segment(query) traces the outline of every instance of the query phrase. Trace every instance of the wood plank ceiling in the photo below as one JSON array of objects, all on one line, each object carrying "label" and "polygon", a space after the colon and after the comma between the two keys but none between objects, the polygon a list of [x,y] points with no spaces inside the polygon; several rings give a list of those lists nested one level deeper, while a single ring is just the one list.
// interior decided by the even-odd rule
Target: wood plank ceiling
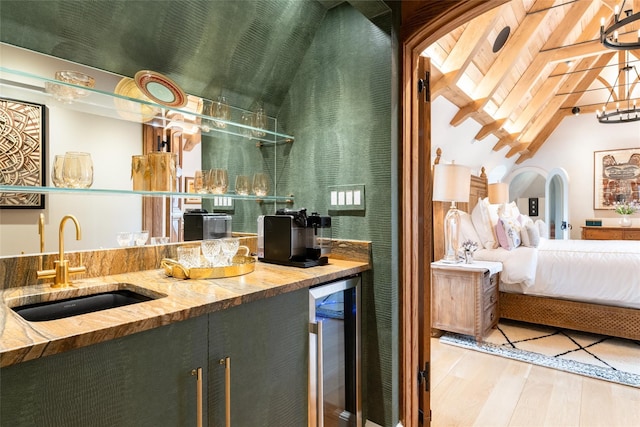
[{"label": "wood plank ceiling", "polygon": [[[600,42],[600,22],[603,17],[607,28],[613,20],[614,7],[623,5],[623,0],[513,0],[465,24],[427,48],[423,55],[431,57],[432,67],[431,78],[432,100],[441,95],[460,108],[450,123],[455,127],[470,117],[483,125],[474,139],[481,140],[493,134],[498,140],[493,149],[497,151],[507,147],[506,158],[517,156],[516,164],[531,158],[565,117],[571,114],[574,107],[579,107],[581,114],[592,114],[596,123],[595,110],[600,110],[611,94],[616,99],[625,99],[625,91],[630,91],[635,100],[639,87],[636,73],[629,73],[634,77],[626,86],[621,79],[616,83],[619,69],[626,64],[639,66],[640,50],[618,51],[605,48]],[[495,52],[495,43],[506,26],[511,29],[503,46]],[[640,11],[640,0],[625,0],[622,10]],[[635,40],[639,26],[635,24],[626,28],[620,39],[631,37]]]}]

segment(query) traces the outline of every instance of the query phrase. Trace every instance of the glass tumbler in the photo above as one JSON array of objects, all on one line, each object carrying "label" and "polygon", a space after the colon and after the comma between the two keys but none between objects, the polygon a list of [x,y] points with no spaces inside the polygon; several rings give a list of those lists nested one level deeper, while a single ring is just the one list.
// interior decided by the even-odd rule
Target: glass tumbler
[{"label": "glass tumbler", "polygon": [[255,173],[253,179],[253,183],[252,185],[254,194],[259,197],[266,196],[269,192],[270,187],[269,178],[266,173]]},{"label": "glass tumbler", "polygon": [[55,155],[52,167],[51,177],[53,185],[56,187],[64,187],[63,169],[65,157],[65,155]]},{"label": "glass tumbler", "polygon": [[235,193],[239,195],[248,195],[250,191],[251,186],[250,181],[250,177],[246,175],[238,175],[237,177],[236,175],[235,186]]},{"label": "glass tumbler", "polygon": [[64,157],[63,167],[63,171],[62,175],[65,186],[71,188],[89,188],[93,182],[93,165],[90,153],[80,152],[67,152]]},{"label": "glass tumbler", "polygon": [[212,169],[210,173],[210,184],[211,192],[215,194],[226,194],[228,187],[228,175],[226,169]]},{"label": "glass tumbler", "polygon": [[178,262],[187,268],[200,267],[200,247],[194,246],[181,246],[177,248]]}]

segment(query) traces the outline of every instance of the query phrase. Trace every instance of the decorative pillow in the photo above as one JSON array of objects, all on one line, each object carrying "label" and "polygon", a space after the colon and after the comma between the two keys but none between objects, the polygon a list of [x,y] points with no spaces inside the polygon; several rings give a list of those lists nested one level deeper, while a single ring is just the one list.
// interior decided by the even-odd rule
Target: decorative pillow
[{"label": "decorative pillow", "polygon": [[505,205],[504,214],[502,215],[508,216],[514,218],[518,218],[521,214],[517,205],[515,201],[514,201]]},{"label": "decorative pillow", "polygon": [[517,217],[518,222],[520,223],[521,227],[523,227],[527,224],[531,224],[532,226],[534,223],[534,221],[528,216],[523,214],[519,214]]},{"label": "decorative pillow", "polygon": [[540,236],[538,228],[533,222],[525,224],[521,231],[521,235],[522,245],[528,247],[538,247],[540,240]]},{"label": "decorative pillow", "polygon": [[460,227],[460,243],[464,242],[468,240],[477,243],[478,247],[483,247],[482,241],[479,236],[473,224],[471,216],[467,212],[460,211],[461,224]]},{"label": "decorative pillow", "polygon": [[541,238],[548,238],[548,230],[547,226],[545,222],[539,219],[534,222],[537,227]]},{"label": "decorative pillow", "polygon": [[500,246],[507,250],[511,250],[521,245],[520,228],[517,222],[513,219],[507,217],[499,218],[498,224],[496,226],[496,232]]},{"label": "decorative pillow", "polygon": [[487,210],[482,199],[479,199],[471,214],[472,222],[479,237],[482,246],[487,249],[493,249],[497,247],[497,241],[494,230],[494,224],[491,223]]}]

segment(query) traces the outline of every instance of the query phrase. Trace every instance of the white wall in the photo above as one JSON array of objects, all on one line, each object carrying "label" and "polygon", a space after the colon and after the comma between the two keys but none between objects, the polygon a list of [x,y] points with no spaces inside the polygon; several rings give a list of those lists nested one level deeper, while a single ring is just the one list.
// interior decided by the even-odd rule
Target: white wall
[{"label": "white wall", "polygon": [[[619,216],[611,210],[594,210],[593,194],[594,190],[594,151],[640,148],[640,122],[606,125],[598,123],[593,113],[566,117],[533,158],[526,161],[516,167],[537,166],[549,171],[554,168],[563,168],[569,175],[569,218],[573,228],[570,235],[572,239],[580,239],[581,226],[585,225],[585,218],[603,218],[603,225],[617,225]],[[637,214],[633,219],[633,226],[640,226],[640,218]]]},{"label": "white wall", "polygon": [[[40,212],[45,212],[45,251],[54,252],[58,250],[58,233],[60,221],[65,214],[72,214],[77,217],[82,228],[82,241],[76,241],[73,224],[67,223],[65,230],[65,249],[73,250],[106,247],[116,247],[115,235],[119,231],[127,230],[131,231],[140,230],[142,221],[141,196],[102,196],[61,194],[46,196],[45,210],[21,209],[0,209],[0,256],[39,252],[38,220]],[[91,115],[67,110],[53,99],[48,105],[47,119],[48,127],[46,146],[46,162],[47,182],[50,183],[51,160],[55,154],[62,154],[66,151],[85,151],[91,153],[94,164],[94,183],[92,188],[111,188],[131,190],[130,171],[131,155],[142,153],[142,130],[140,124]],[[112,92],[121,77],[7,45],[0,43],[0,66],[52,77],[57,70],[70,69],[86,72],[96,78],[96,87]]]},{"label": "white wall", "polygon": [[[640,122],[606,125],[598,123],[593,113],[566,117],[545,143],[532,158],[516,165],[517,155],[509,159],[505,159],[506,148],[498,152],[492,151],[497,139],[491,136],[479,141],[473,139],[481,126],[472,119],[467,119],[457,127],[450,126],[450,121],[459,109],[441,96],[432,103],[432,156],[435,157],[436,148],[440,147],[443,151],[443,161],[448,162],[452,160],[471,167],[476,172],[484,165],[489,177],[489,182],[496,182],[520,169],[535,168],[548,172],[555,168],[563,168],[569,175],[569,221],[573,228],[570,236],[574,239],[580,239],[581,227],[587,218],[603,218],[603,225],[617,225],[619,216],[610,210],[593,210],[594,162],[594,151],[640,148]],[[640,215],[636,214],[633,218],[633,226],[640,226]]]}]

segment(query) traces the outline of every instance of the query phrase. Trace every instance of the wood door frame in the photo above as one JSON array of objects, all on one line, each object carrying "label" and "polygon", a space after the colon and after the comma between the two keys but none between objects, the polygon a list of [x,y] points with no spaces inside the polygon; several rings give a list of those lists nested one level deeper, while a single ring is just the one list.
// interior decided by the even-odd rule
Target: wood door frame
[{"label": "wood door frame", "polygon": [[[421,407],[426,415],[424,425],[430,424],[430,405],[428,392],[421,393],[416,385],[417,372],[421,364],[419,357],[420,336],[426,337],[430,336],[430,328],[424,330],[419,317],[424,316],[426,325],[430,323],[430,317],[420,311],[420,306],[430,308],[430,262],[432,258],[432,231],[433,216],[431,196],[431,163],[430,118],[421,119],[419,112],[419,100],[416,89],[420,78],[418,71],[419,56],[424,49],[444,35],[477,16],[505,3],[510,0],[477,0],[455,1],[423,0],[419,1],[403,1],[401,12],[402,74],[402,152],[401,179],[402,209],[400,314],[401,336],[400,353],[400,417],[405,427],[418,426],[418,412]],[[431,357],[427,353],[426,362]],[[419,301],[421,294],[423,301]]]}]

